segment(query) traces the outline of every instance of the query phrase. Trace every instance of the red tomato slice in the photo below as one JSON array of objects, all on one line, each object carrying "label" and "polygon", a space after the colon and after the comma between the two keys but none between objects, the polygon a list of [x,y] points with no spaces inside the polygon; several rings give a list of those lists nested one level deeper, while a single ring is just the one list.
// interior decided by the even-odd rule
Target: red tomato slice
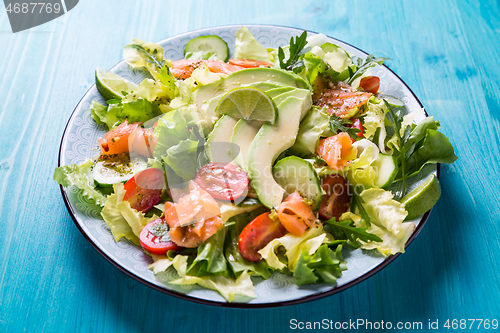
[{"label": "red tomato slice", "polygon": [[368,76],[361,79],[359,86],[363,88],[364,91],[369,92],[375,94],[377,93],[380,85],[380,78],[376,76]]},{"label": "red tomato slice", "polygon": [[195,178],[196,183],[213,197],[222,200],[233,201],[243,195],[247,188],[249,181],[247,174],[240,168],[234,164],[218,163],[210,163],[203,166],[198,172]]},{"label": "red tomato slice", "polygon": [[131,207],[139,211],[145,212],[150,209],[161,200],[161,192],[165,184],[163,171],[155,168],[147,169],[140,172],[126,182],[124,188],[126,191],[123,200],[130,203]]},{"label": "red tomato slice", "polygon": [[145,249],[152,253],[157,254],[166,254],[170,250],[176,251],[182,248],[171,241],[162,241],[163,236],[155,236],[151,231],[155,229],[160,230],[164,229],[168,236],[167,226],[166,222],[161,218],[158,219],[153,221],[146,225],[142,230],[139,238],[141,246]]},{"label": "red tomato slice", "polygon": [[334,217],[338,220],[343,213],[349,210],[351,196],[349,193],[349,186],[345,178],[339,175],[331,175],[322,180],[322,187],[325,192],[323,196],[319,211],[320,217],[327,220]]},{"label": "red tomato slice", "polygon": [[243,229],[239,237],[238,244],[240,252],[245,259],[252,261],[257,261],[261,259],[261,255],[257,252],[267,245],[271,240],[284,236],[287,232],[286,230],[278,219],[274,220],[269,217],[269,213],[267,212],[258,216]]},{"label": "red tomato slice", "polygon": [[240,66],[246,68],[267,67],[272,67],[273,65],[272,63],[265,61],[252,60],[244,59],[229,59],[228,63],[233,65]]}]

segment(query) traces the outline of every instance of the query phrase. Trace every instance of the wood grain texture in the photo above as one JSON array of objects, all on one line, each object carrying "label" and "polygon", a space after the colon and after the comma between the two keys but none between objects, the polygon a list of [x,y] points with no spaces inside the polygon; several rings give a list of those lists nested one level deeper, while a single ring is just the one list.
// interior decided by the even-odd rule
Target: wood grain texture
[{"label": "wood grain texture", "polygon": [[[0,164],[0,332],[139,332],[143,331],[188,332],[290,332],[289,321],[293,318],[302,321],[365,319],[372,321],[422,321],[425,328],[428,320],[480,318],[500,319],[500,179],[499,125],[500,109],[500,41],[500,6],[498,1],[423,0],[419,1],[305,1],[293,0],[238,2],[216,1],[112,1],[82,0],[68,15],[26,32],[11,34],[6,12],[0,11]],[[345,41],[373,54],[392,58],[388,65],[411,87],[431,115],[441,121],[442,129],[455,147],[459,160],[452,165],[442,167],[441,180],[443,195],[420,234],[404,254],[375,276],[339,294],[314,302],[283,308],[260,310],[238,310],[215,308],[177,299],[153,290],[126,276],[100,256],[78,231],[66,210],[57,185],[52,179],[62,133],[72,110],[93,82],[93,72],[96,67],[110,68],[120,60],[122,47],[134,37],[153,42],[189,30],[220,25],[246,23],[286,25],[321,32]]]}]

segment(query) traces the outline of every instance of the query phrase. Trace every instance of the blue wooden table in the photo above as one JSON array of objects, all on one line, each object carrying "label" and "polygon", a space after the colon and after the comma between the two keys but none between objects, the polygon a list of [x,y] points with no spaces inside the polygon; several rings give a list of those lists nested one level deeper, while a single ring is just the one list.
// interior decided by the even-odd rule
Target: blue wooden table
[{"label": "blue wooden table", "polygon": [[[499,150],[500,80],[500,6],[498,1],[423,0],[419,1],[304,1],[296,0],[231,2],[227,1],[112,1],[82,0],[71,12],[55,20],[25,32],[12,34],[5,10],[0,12],[0,332],[137,332],[141,331],[164,332],[283,332],[292,330],[291,320],[347,322],[362,319],[373,322],[422,322],[425,330],[429,322],[439,320],[440,332],[448,319],[500,319],[500,154]],[[259,23],[291,26],[326,33],[376,55],[393,58],[388,64],[414,91],[431,115],[441,121],[443,133],[449,137],[459,158],[453,165],[441,168],[442,196],[422,231],[405,253],[373,277],[341,293],[313,302],[289,307],[260,310],[238,310],[217,308],[180,300],[153,290],[128,277],[101,257],[78,231],[64,205],[58,186],[52,179],[63,129],[75,105],[93,83],[93,74],[96,67],[110,68],[121,59],[122,46],[136,37],[153,42],[189,30],[220,25]]]}]

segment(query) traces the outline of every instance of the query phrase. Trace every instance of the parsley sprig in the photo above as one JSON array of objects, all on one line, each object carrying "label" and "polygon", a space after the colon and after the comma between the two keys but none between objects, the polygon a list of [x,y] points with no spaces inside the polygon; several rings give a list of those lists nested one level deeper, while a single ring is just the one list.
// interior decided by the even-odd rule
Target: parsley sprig
[{"label": "parsley sprig", "polygon": [[329,125],[332,132],[336,133],[338,131],[344,132],[348,133],[350,137],[356,140],[360,137],[356,134],[361,131],[360,130],[356,128],[352,128],[345,126],[348,125],[352,125],[352,121],[345,119],[339,117],[335,115],[330,116]]},{"label": "parsley sprig", "polygon": [[399,153],[400,167],[402,178],[402,189],[396,193],[395,198],[398,202],[405,193],[406,189],[406,161],[408,157],[406,150],[406,145],[411,132],[411,126],[407,124],[403,131],[403,135],[401,135],[401,129],[403,122],[403,110],[399,109],[394,111],[390,104],[384,99],[384,102],[388,110],[386,116],[391,123],[393,124],[394,130],[400,146]]},{"label": "parsley sprig", "polygon": [[376,64],[381,65],[383,64],[385,60],[390,60],[390,58],[383,57],[379,57],[375,58],[374,56],[370,54],[367,57],[363,62],[363,59],[359,58],[356,59],[357,65],[357,69],[354,73],[350,67],[348,67],[348,69],[350,74],[350,78],[348,79],[346,83],[351,84],[356,79],[360,77],[370,68],[375,66]]},{"label": "parsley sprig", "polygon": [[292,36],[290,39],[290,45],[289,49],[290,53],[289,57],[285,63],[285,55],[284,51],[280,46],[278,49],[278,57],[281,69],[289,70],[295,73],[301,72],[304,67],[304,64],[302,60],[299,60],[299,57],[308,52],[311,48],[304,48],[307,43],[307,34],[305,30],[300,36],[296,36],[295,39]]}]

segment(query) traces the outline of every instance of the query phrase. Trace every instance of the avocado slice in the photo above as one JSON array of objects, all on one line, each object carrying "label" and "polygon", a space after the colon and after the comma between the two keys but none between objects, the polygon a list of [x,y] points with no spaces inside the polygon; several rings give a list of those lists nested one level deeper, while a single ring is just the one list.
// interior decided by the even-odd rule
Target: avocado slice
[{"label": "avocado slice", "polygon": [[260,129],[249,147],[248,156],[248,173],[254,188],[262,204],[269,208],[275,208],[282,202],[285,191],[275,180],[272,173],[272,166],[277,157],[285,150],[291,147],[294,143],[297,135],[302,114],[304,109],[308,110],[312,103],[310,93],[307,98],[287,97],[278,107],[278,119],[274,126],[266,122]]},{"label": "avocado slice", "polygon": [[238,120],[226,115],[225,115],[219,119],[213,129],[208,136],[206,146],[207,144],[207,154],[211,162],[218,163],[220,162],[225,163],[233,163],[233,159],[231,155],[231,143],[230,143],[233,132]]},{"label": "avocado slice", "polygon": [[231,138],[231,152],[235,162],[242,168],[246,171],[248,170],[247,167],[248,151],[253,140],[264,123],[264,122],[240,119],[237,123],[234,129],[233,134]]}]

